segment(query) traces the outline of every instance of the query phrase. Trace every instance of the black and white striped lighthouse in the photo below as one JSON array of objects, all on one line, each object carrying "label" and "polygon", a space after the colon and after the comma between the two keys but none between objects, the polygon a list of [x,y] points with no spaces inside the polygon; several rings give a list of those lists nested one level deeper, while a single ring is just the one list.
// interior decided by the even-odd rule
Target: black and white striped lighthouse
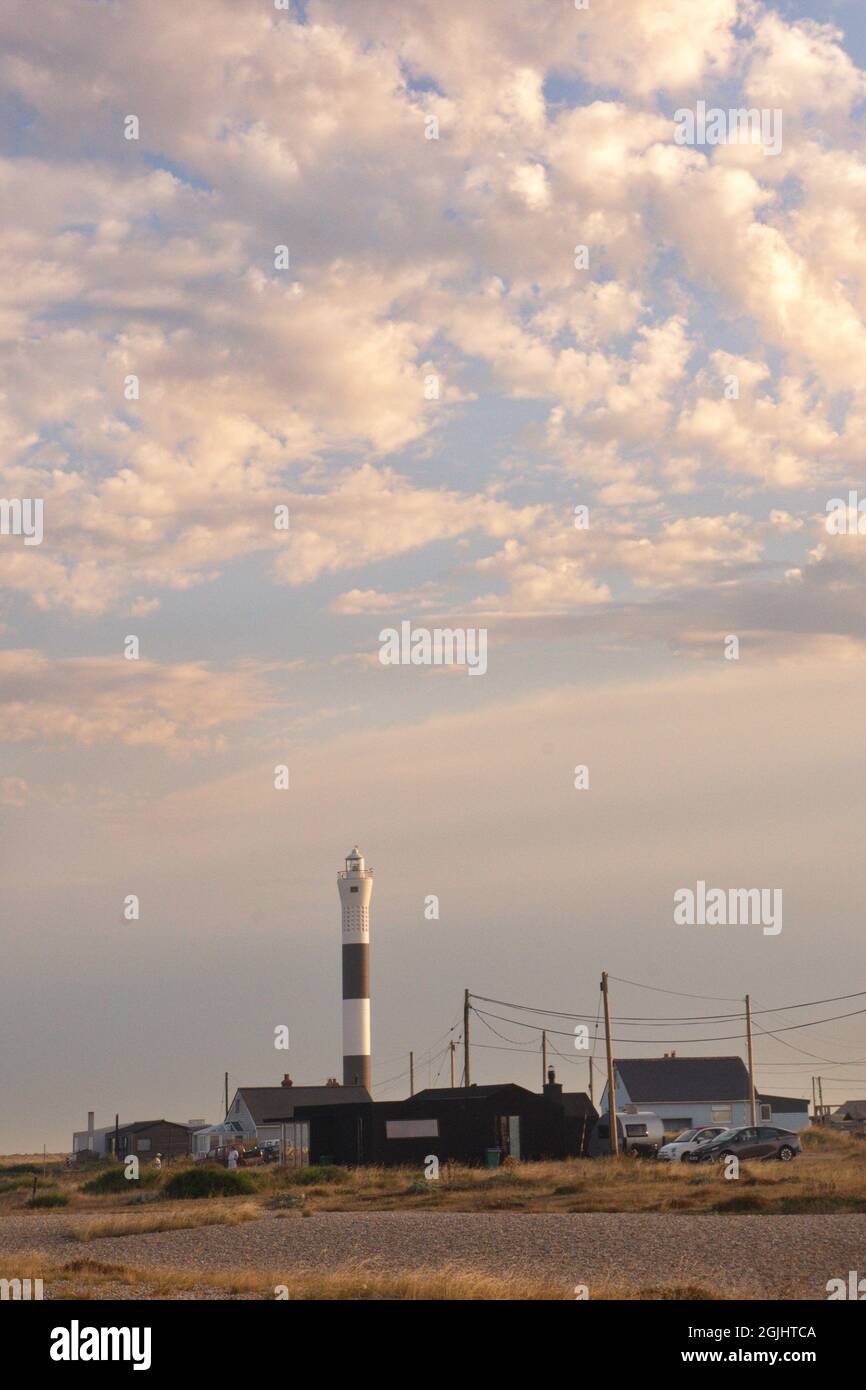
[{"label": "black and white striped lighthouse", "polygon": [[356,845],[346,860],[346,869],[337,874],[342,913],[342,988],[343,1084],[371,1087],[371,1030],[369,952],[369,906],[372,894],[373,870],[365,867],[364,858]]}]

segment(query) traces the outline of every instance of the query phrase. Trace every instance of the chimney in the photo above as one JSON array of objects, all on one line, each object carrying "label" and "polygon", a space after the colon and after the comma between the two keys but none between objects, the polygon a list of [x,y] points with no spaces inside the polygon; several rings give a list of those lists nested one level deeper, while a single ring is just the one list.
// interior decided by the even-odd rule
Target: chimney
[{"label": "chimney", "polygon": [[89,1111],[87,1117],[88,1150],[92,1152],[94,1145],[94,1111]]},{"label": "chimney", "polygon": [[292,1077],[287,1073],[285,1073],[281,1084],[283,1088],[287,1087],[291,1087],[293,1083]]},{"label": "chimney", "polygon": [[543,1094],[546,1099],[561,1104],[563,1089],[562,1085],[556,1083],[555,1070],[551,1065],[547,1072],[548,1081],[543,1088]]}]

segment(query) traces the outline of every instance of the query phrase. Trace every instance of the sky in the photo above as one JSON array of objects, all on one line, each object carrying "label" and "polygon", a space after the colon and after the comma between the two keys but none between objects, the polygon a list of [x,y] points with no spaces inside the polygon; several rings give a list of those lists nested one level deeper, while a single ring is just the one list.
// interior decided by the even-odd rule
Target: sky
[{"label": "sky", "polygon": [[[338,869],[357,842],[375,871],[371,916],[374,1096],[404,1096],[411,1049],[417,1085],[448,1082],[448,1040],[461,1038],[463,992],[555,1012],[541,1016],[478,1001],[471,1025],[472,1080],[541,1085],[540,1025],[566,1089],[585,1089],[589,1070],[568,1014],[598,1017],[600,972],[607,971],[620,1056],[744,1054],[741,1002],[748,991],[756,1012],[756,1082],[763,1091],[806,1097],[821,1074],[826,1102],[866,1095],[866,995],[862,958],[866,538],[857,533],[866,415],[866,15],[859,0],[590,0],[507,0],[469,7],[461,0],[292,0],[7,0],[0,15],[0,494],[43,503],[43,539],[0,533],[0,1152],[67,1150],[87,1119],[220,1119],[224,1071],[234,1085],[316,1084],[341,1073]],[[783,891],[784,926],[675,924],[673,895],[697,884]],[[382,632],[406,624],[486,633],[487,669],[381,662]],[[782,123],[778,153],[745,139],[680,144],[676,112],[752,108]],[[846,533],[827,525],[832,499],[843,499]],[[604,1056],[593,1024],[597,1097]]]}]

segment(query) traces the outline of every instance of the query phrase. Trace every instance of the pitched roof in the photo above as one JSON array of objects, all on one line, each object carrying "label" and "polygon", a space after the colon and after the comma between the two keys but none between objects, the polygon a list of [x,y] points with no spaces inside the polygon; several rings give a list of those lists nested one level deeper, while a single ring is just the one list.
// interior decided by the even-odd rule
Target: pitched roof
[{"label": "pitched roof", "polygon": [[[162,1119],[139,1121],[117,1126],[118,1132],[127,1134],[136,1133],[163,1124],[180,1129],[188,1130],[188,1126],[180,1122],[174,1122]],[[115,1127],[110,1125],[107,1130],[108,1133],[114,1133]]]},{"label": "pitched roof", "polygon": [[571,1116],[580,1116],[591,1115],[596,1116],[597,1112],[587,1093],[583,1092],[563,1092],[561,1099],[563,1104],[564,1114]]},{"label": "pitched roof", "polygon": [[351,1103],[368,1102],[372,1099],[364,1086],[295,1086],[288,1087],[239,1087],[237,1094],[241,1095],[256,1125],[292,1119],[295,1108],[322,1105],[328,1106]]},{"label": "pitched roof", "polygon": [[497,1083],[499,1084],[471,1085],[467,1087],[441,1087],[425,1088],[407,1099],[406,1103],[419,1102],[463,1101],[477,1099],[486,1099],[504,1091],[517,1091],[527,1094],[535,1094],[514,1083]]},{"label": "pitched roof", "polygon": [[842,1118],[846,1117],[855,1120],[862,1120],[866,1119],[866,1100],[849,1100],[842,1104],[833,1112],[834,1116]]},{"label": "pitched roof", "polygon": [[639,1103],[726,1102],[749,1099],[749,1074],[741,1058],[737,1056],[699,1058],[673,1057],[616,1060],[615,1066],[632,1102]]}]

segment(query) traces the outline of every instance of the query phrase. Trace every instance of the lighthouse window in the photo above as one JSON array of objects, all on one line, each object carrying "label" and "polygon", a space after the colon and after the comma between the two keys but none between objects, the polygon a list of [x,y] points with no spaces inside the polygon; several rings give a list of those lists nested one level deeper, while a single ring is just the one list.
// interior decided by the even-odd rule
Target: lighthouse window
[{"label": "lighthouse window", "polygon": [[350,888],[350,892],[353,893],[357,893],[359,890],[357,886],[351,886]]}]

